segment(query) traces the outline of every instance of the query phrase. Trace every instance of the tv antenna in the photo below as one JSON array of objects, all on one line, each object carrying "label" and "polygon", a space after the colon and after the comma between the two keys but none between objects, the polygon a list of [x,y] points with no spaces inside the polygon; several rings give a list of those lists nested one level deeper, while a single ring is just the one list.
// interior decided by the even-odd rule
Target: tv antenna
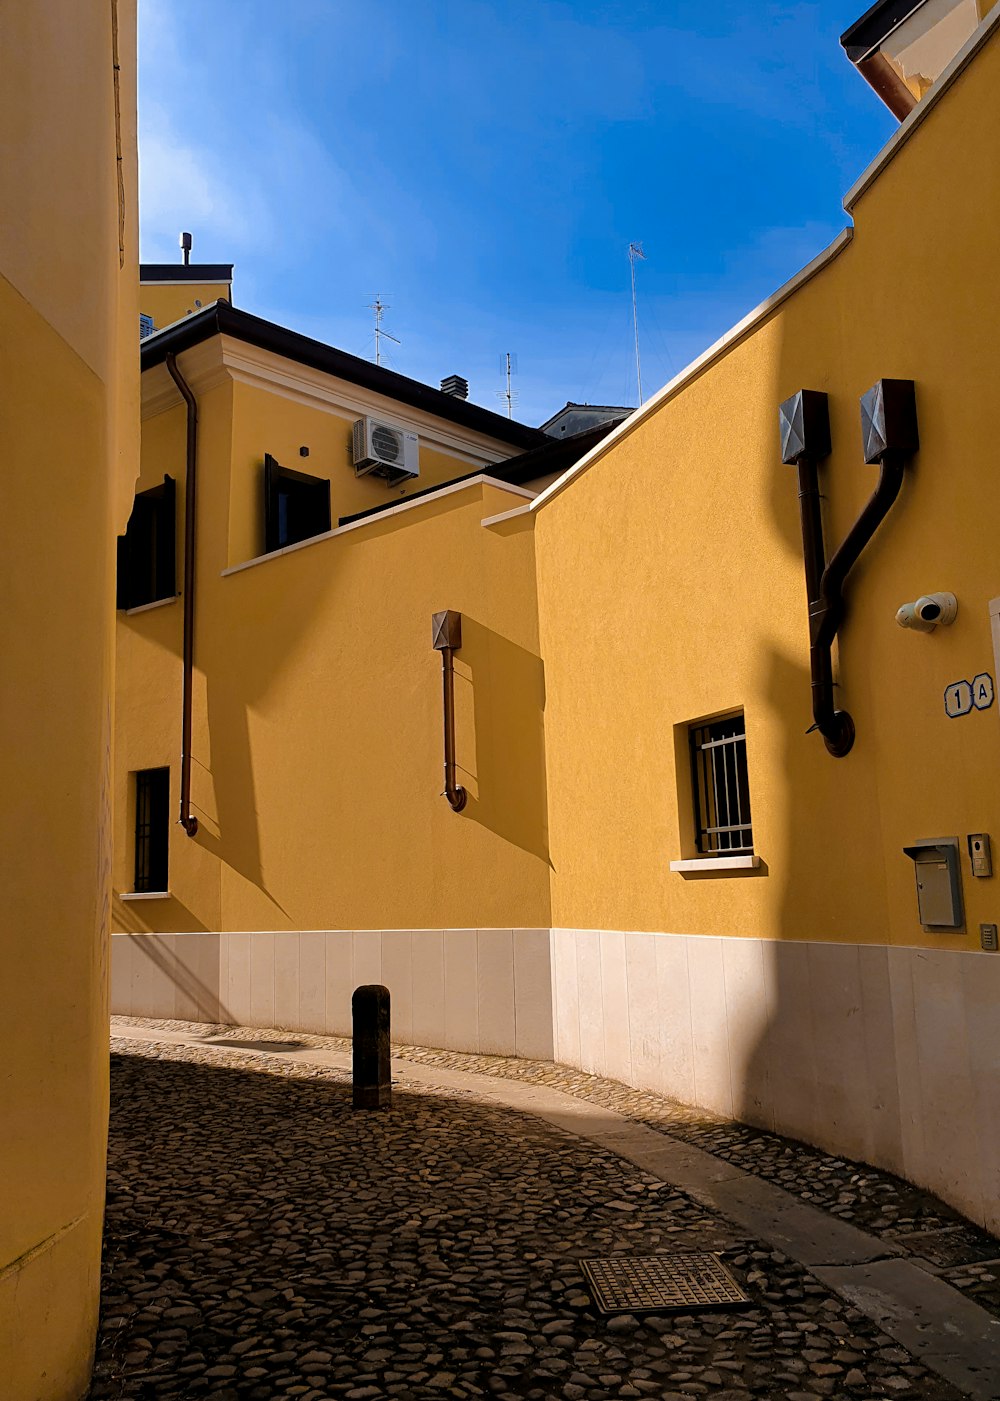
[{"label": "tv antenna", "polygon": [[641,407],[643,400],[641,385],[641,375],[639,341],[638,332],[635,269],[636,260],[647,260],[640,242],[629,242],[628,254],[630,266],[636,368],[639,406]]},{"label": "tv antenna", "polygon": [[381,301],[380,294],[376,293],[374,302],[367,306],[375,315],[375,325],[374,329],[375,341],[375,364],[381,366],[381,338],[384,337],[398,345],[402,344],[400,340],[383,329],[381,323],[384,312],[390,308]]},{"label": "tv antenna", "polygon": [[508,418],[512,419],[512,411],[518,397],[518,391],[512,389],[511,377],[518,371],[517,356],[507,352],[505,356],[505,378],[506,386],[505,390],[496,391],[497,397],[506,401]]}]

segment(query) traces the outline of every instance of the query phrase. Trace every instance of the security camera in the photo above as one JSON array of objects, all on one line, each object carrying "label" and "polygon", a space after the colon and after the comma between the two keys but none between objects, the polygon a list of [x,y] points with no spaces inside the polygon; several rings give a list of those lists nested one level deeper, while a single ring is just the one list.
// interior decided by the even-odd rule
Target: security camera
[{"label": "security camera", "polygon": [[946,591],[922,596],[914,602],[902,605],[897,612],[896,621],[901,627],[916,631],[927,633],[933,632],[937,625],[950,625],[956,619],[958,606],[955,595]]}]

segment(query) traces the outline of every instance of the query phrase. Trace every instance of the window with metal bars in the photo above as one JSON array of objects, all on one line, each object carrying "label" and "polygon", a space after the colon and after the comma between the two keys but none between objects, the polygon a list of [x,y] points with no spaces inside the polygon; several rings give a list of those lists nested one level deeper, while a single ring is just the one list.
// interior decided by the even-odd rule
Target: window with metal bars
[{"label": "window with metal bars", "polygon": [[709,855],[753,853],[753,844],[744,715],[740,713],[693,726],[690,731],[697,847],[699,854]]},{"label": "window with metal bars", "polygon": [[169,802],[169,767],[135,772],[135,848],[134,891],[138,893],[149,892],[166,892],[168,887]]}]

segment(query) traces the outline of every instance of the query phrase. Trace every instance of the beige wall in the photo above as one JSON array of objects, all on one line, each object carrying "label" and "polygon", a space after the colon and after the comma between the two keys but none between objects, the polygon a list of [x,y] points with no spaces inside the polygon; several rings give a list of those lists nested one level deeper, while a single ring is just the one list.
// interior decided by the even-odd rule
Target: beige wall
[{"label": "beige wall", "polygon": [[[5,674],[0,716],[7,801],[0,816],[0,840],[5,851],[0,1118],[0,1396],[37,1400],[79,1398],[87,1386],[97,1317],[107,1115],[107,924],[109,907],[111,683],[114,536],[127,518],[137,460],[138,412],[135,179],[134,6],[127,0],[98,7],[55,0],[45,6],[6,6],[0,18],[0,119],[4,133],[3,205],[18,214],[0,226],[0,373],[4,387],[5,496],[2,551],[5,606],[0,634]],[[114,54],[121,60],[117,133]]]}]

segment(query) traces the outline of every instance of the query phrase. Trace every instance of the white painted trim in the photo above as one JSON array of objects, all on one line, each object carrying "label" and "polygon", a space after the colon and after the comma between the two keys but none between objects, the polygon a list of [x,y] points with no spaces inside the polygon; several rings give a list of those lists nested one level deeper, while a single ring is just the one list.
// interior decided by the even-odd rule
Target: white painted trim
[{"label": "white painted trim", "polygon": [[738,323],[614,429],[592,449],[537,496],[529,508],[534,512],[547,504],[611,449],[732,349],[740,341],[757,328],[794,293],[832,262],[848,245],[853,237],[853,228],[848,227],[841,231],[833,242],[791,279]]},{"label": "white painted trim", "polygon": [[481,521],[481,525],[486,528],[490,527],[525,514],[531,513],[531,504],[530,502],[522,506],[485,518]]},{"label": "white painted trim", "polygon": [[161,892],[121,892],[118,897],[124,902],[152,900],[162,900],[171,898],[171,892],[167,891]]},{"label": "white painted trim", "polygon": [[481,473],[462,481],[445,485],[439,489],[411,499],[403,499],[397,505],[284,548],[246,561],[221,571],[221,577],[225,577],[288,554],[308,548],[358,529],[380,523],[386,519],[437,501],[466,489],[478,486],[489,486],[531,501],[534,495],[527,489],[501,481],[486,474]]},{"label": "white painted trim", "polygon": [[1000,22],[1000,7],[996,7],[985,18],[912,111],[905,119],[886,144],[846,194],[843,201],[844,210],[853,215],[854,207],[909,138],[964,70],[978,51],[989,39]]},{"label": "white painted trim", "polygon": [[757,854],[722,857],[704,857],[671,861],[669,867],[672,872],[684,874],[698,874],[715,871],[733,871],[759,868],[761,861]]},{"label": "white painted trim", "polygon": [[152,602],[129,609],[122,610],[126,616],[132,616],[150,611],[167,605],[174,604],[181,595],[177,594],[169,597],[156,600]]}]

